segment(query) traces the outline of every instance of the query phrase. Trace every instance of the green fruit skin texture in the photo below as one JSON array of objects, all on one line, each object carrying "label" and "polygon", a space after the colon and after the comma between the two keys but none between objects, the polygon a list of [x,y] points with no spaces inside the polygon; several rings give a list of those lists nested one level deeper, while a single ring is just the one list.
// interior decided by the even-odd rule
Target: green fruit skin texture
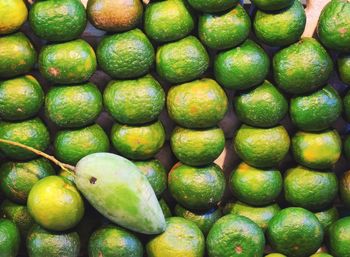
[{"label": "green fruit skin texture", "polygon": [[313,211],[319,211],[324,209],[331,205],[331,204],[337,196],[338,192],[338,180],[336,174],[332,172],[320,172],[308,169],[301,166],[289,169],[285,174],[284,183],[284,195],[286,199],[291,205],[301,207]]},{"label": "green fruit skin texture", "polygon": [[111,140],[114,147],[119,153],[127,158],[135,160],[145,160],[149,159],[159,152],[165,141],[165,133],[163,125],[160,121],[156,121],[156,122],[149,124],[138,126],[131,126],[119,124],[117,123],[113,125],[111,132]]},{"label": "green fruit skin texture", "polygon": [[74,185],[72,185],[70,181],[60,176],[48,176],[35,183],[29,194],[27,204],[29,212],[36,222],[37,223],[46,229],[54,231],[64,231],[75,227],[81,220],[84,214],[84,202],[79,192]]},{"label": "green fruit skin texture", "polygon": [[343,52],[350,52],[350,2],[343,0],[332,0],[325,6],[321,13],[319,20],[317,32],[320,40],[326,47]]},{"label": "green fruit skin texture", "polygon": [[344,153],[347,159],[349,160],[350,158],[350,136],[346,136],[345,140],[343,141],[344,147]]},{"label": "green fruit skin texture", "polygon": [[235,112],[239,119],[246,124],[257,127],[271,127],[277,125],[279,121],[283,119],[288,111],[288,103],[286,99],[280,91],[268,81],[264,81],[261,85],[251,90],[240,93],[234,98],[234,106]]},{"label": "green fruit skin texture", "polygon": [[229,180],[229,184],[234,196],[239,200],[250,205],[257,206],[263,206],[272,203],[279,195],[282,190],[283,183],[283,179],[281,174],[279,170],[273,169],[266,169],[264,170],[255,168],[243,162],[232,172]]},{"label": "green fruit skin texture", "polygon": [[200,77],[207,69],[209,65],[209,56],[205,48],[197,38],[193,36],[189,36],[187,37],[175,42],[165,44],[157,49],[156,58],[156,70],[159,75],[164,79],[171,83],[181,83],[193,80]]},{"label": "green fruit skin texture", "polygon": [[297,132],[292,139],[292,150],[295,160],[300,164],[309,168],[314,169],[328,169],[332,167],[337,162],[340,157],[341,153],[341,145],[342,143],[339,135],[336,130],[325,130],[327,131],[313,133],[309,132]]},{"label": "green fruit skin texture", "polygon": [[212,227],[207,237],[206,244],[208,253],[210,257],[228,257],[232,256],[253,257],[261,257],[263,256],[265,241],[264,234],[257,224],[245,217],[233,214],[228,214],[218,220]]},{"label": "green fruit skin texture", "polygon": [[206,1],[198,0],[188,0],[189,3],[193,8],[202,12],[208,13],[219,12],[227,10],[231,8],[236,5],[239,1],[237,0],[210,0]]},{"label": "green fruit skin texture", "polygon": [[15,223],[7,219],[0,219],[0,257],[16,257],[18,253],[20,245],[20,233]]},{"label": "green fruit skin texture", "polygon": [[134,163],[139,169],[147,178],[153,189],[155,193],[158,198],[160,197],[167,187],[167,172],[161,163],[157,159],[153,159],[153,160],[146,161],[142,161],[134,162]]},{"label": "green fruit skin texture", "polygon": [[237,47],[220,53],[217,56],[214,62],[214,73],[217,80],[221,85],[229,89],[242,90],[258,85],[263,82],[269,71],[270,65],[270,61],[268,56],[260,46],[248,38],[244,43]]},{"label": "green fruit skin texture", "polygon": [[54,232],[46,230],[38,225],[34,225],[30,231],[27,238],[26,244],[29,257],[41,257],[45,256],[56,257],[63,257],[61,256],[70,257],[76,257],[79,255],[80,247],[80,241],[78,233],[73,231],[63,232]]},{"label": "green fruit skin texture", "polygon": [[31,217],[27,208],[27,206],[14,203],[8,200],[4,200],[1,205],[0,208],[0,216],[3,218],[8,219],[15,223],[18,228],[21,235],[21,239],[25,239],[27,236],[29,230],[35,223],[32,217]]},{"label": "green fruit skin texture", "polygon": [[235,8],[221,15],[205,13],[199,16],[198,29],[199,37],[203,43],[210,48],[220,50],[234,47],[238,45],[244,41],[248,37],[251,28],[251,24],[250,17],[242,6],[238,4]]},{"label": "green fruit skin texture", "polygon": [[295,0],[252,0],[252,3],[259,9],[267,11],[274,11],[283,9],[288,7],[292,5]]},{"label": "green fruit skin texture", "polygon": [[34,32],[38,37],[51,41],[59,42],[72,40],[78,38],[85,29],[87,21],[84,5],[79,0],[54,0],[52,1],[45,1],[35,2],[29,12],[29,22]]},{"label": "green fruit skin texture", "polygon": [[323,227],[324,231],[326,232],[330,226],[331,225],[339,219],[339,213],[336,207],[332,207],[332,208],[322,211],[314,213]]},{"label": "green fruit skin texture", "polygon": [[62,84],[81,83],[88,80],[96,70],[97,65],[95,53],[92,47],[85,41],[81,39],[78,39],[73,41],[45,46],[41,51],[39,55],[39,69],[41,74],[50,82],[58,84]]},{"label": "green fruit skin texture", "polygon": [[288,134],[286,130],[283,126],[278,126],[271,128],[256,128],[246,125],[242,125],[239,130],[238,130],[233,142],[234,148],[239,157],[245,162],[250,165],[259,168],[266,168],[273,167],[279,164],[284,158],[288,152],[290,144],[290,139]]},{"label": "green fruit skin texture", "polygon": [[113,222],[134,231],[146,234],[157,234],[165,231],[165,219],[155,194],[146,176],[144,176],[132,162],[120,156],[109,153],[96,153],[87,156],[80,160],[76,167],[76,178],[75,182],[79,190],[96,210]]},{"label": "green fruit skin texture", "polygon": [[287,256],[282,254],[276,253],[272,253],[264,256],[267,257],[287,257]]},{"label": "green fruit skin texture", "polygon": [[0,78],[9,78],[24,74],[30,71],[36,62],[37,58],[37,54],[33,46],[30,41],[21,31],[17,33],[1,37],[0,40]]},{"label": "green fruit skin texture", "polygon": [[337,60],[338,70],[339,76],[342,81],[348,85],[350,85],[350,55],[340,55]]},{"label": "green fruit skin texture", "polygon": [[50,162],[44,158],[40,158],[26,162],[6,162],[0,166],[0,188],[3,194],[10,200],[20,204],[26,204],[28,195],[34,184],[41,179],[47,176],[54,175],[55,171]]},{"label": "green fruit skin texture", "polygon": [[204,212],[193,212],[182,207],[181,205],[177,204],[175,207],[175,215],[181,217],[182,217],[195,223],[201,230],[204,236],[206,236],[214,223],[220,218],[222,217],[222,214],[220,209],[216,209],[214,208],[208,211]]},{"label": "green fruit skin texture", "polygon": [[64,162],[74,165],[82,158],[87,155],[98,152],[108,152],[109,148],[109,140],[107,135],[103,129],[97,124],[95,124],[90,126],[79,129],[73,130],[63,130],[58,132],[54,141],[55,155],[58,159]]},{"label": "green fruit skin texture", "polygon": [[304,94],[312,91],[324,85],[333,71],[333,63],[328,53],[316,39],[310,38],[302,38],[299,42],[292,44],[292,45],[277,52],[273,59],[273,69],[275,81],[280,88],[289,93],[294,94]]},{"label": "green fruit skin texture", "polygon": [[138,29],[134,29],[129,31],[104,37],[99,44],[97,50],[97,58],[100,68],[113,78],[125,79],[130,78],[134,78],[147,74],[154,61],[155,55],[154,49],[150,41],[142,31]]},{"label": "green fruit skin texture", "polygon": [[268,226],[269,221],[280,211],[280,207],[276,204],[273,204],[265,206],[259,207],[250,206],[241,202],[237,202],[233,204],[229,213],[238,215],[243,216],[248,218],[254,222],[265,232]]},{"label": "green fruit skin texture", "polygon": [[22,120],[30,118],[36,115],[39,111],[43,104],[44,100],[44,93],[42,88],[36,79],[30,75],[19,77],[13,79],[7,80],[0,82],[0,117],[5,120]]},{"label": "green fruit skin texture", "polygon": [[48,118],[61,128],[73,128],[85,126],[93,123],[100,113],[102,109],[103,105],[102,95],[97,87],[92,82],[78,85],[55,87],[51,88],[47,94],[45,100],[45,113]]},{"label": "green fruit skin texture", "polygon": [[149,241],[146,246],[147,254],[148,257],[161,257],[165,256],[170,257],[189,256],[194,257],[200,257],[204,256],[205,246],[205,239],[201,231],[195,223],[180,217],[171,217],[166,219],[166,228],[165,232],[157,236]]},{"label": "green fruit skin texture", "polygon": [[197,80],[170,88],[167,97],[167,105],[168,113],[171,119],[181,126],[189,128],[209,128],[215,126],[224,116],[228,108],[228,100],[225,92],[216,81],[204,78],[206,79]]},{"label": "green fruit skin texture", "polygon": [[155,120],[163,109],[165,104],[165,93],[161,85],[150,74],[135,80],[125,80],[111,81],[109,83],[104,91],[104,104],[109,113],[120,123],[132,125],[150,122]]},{"label": "green fruit skin texture", "polygon": [[142,244],[136,236],[129,232],[123,229],[113,225],[108,225],[97,230],[92,234],[89,240],[88,250],[90,257],[102,257],[100,256],[109,257],[118,256],[139,257],[143,257],[143,248]]},{"label": "green fruit skin texture", "polygon": [[159,204],[161,208],[165,218],[168,218],[173,216],[169,206],[168,205],[166,201],[162,198],[159,200]]},{"label": "green fruit skin texture", "polygon": [[349,257],[350,255],[350,243],[349,245],[350,237],[350,217],[346,217],[341,219],[340,219],[331,225],[328,232],[328,244],[330,252],[334,257]]},{"label": "green fruit skin texture", "polygon": [[343,100],[343,105],[344,109],[345,117],[347,121],[350,121],[350,91],[348,91],[344,97]]},{"label": "green fruit skin texture", "polygon": [[186,36],[194,29],[195,21],[186,4],[183,0],[169,0],[160,2],[152,3],[147,6],[145,13],[144,24],[144,28],[147,35],[152,39],[158,42],[166,42],[178,40]]},{"label": "green fruit skin texture", "polygon": [[276,13],[266,12],[258,10],[255,16],[253,24],[255,34],[259,41],[272,46],[286,46],[294,43],[299,40],[305,28],[306,21],[306,17],[303,5],[301,3],[299,0],[295,0],[292,6],[286,10],[281,11]]},{"label": "green fruit skin texture", "polygon": [[314,214],[302,208],[294,207],[290,207],[282,210],[273,217],[269,224],[267,231],[267,237],[272,247],[277,251],[288,256],[299,257],[305,257],[315,253],[322,243],[324,234],[322,226]]},{"label": "green fruit skin texture", "polygon": [[[49,145],[50,141],[50,137],[49,132],[47,128],[43,122],[39,118],[35,118],[29,120],[17,122],[6,122],[4,121],[0,122],[0,138],[17,142],[21,143],[34,148],[40,151],[44,151]],[[18,147],[2,143],[0,146],[0,150],[8,157],[17,160],[28,160],[36,157],[36,154]]]},{"label": "green fruit skin texture", "polygon": [[223,130],[221,128],[215,127],[210,129],[200,130],[195,130],[177,127],[173,131],[170,140],[171,148],[174,154],[180,162],[192,166],[199,166],[208,165],[214,161],[222,152],[225,146],[225,138]]},{"label": "green fruit skin texture", "polygon": [[307,95],[292,97],[290,103],[290,114],[293,124],[297,126],[300,130],[307,131],[320,131],[329,128],[333,122],[335,122],[340,115],[342,111],[342,101],[337,91],[332,87],[332,86],[328,85],[323,88],[317,91]]},{"label": "green fruit skin texture", "polygon": [[195,167],[184,165],[182,164],[172,169],[168,176],[168,186],[171,194],[179,204],[190,210],[209,210],[219,202],[223,196],[226,184],[224,174],[220,167],[218,165],[214,164],[202,167]]},{"label": "green fruit skin texture", "polygon": [[28,12],[25,1],[19,0],[4,0],[6,1],[1,1],[1,5],[0,7],[1,11],[0,16],[1,14],[0,27],[0,35],[3,35],[12,33],[16,31],[21,28],[22,25],[26,22],[28,14]]},{"label": "green fruit skin texture", "polygon": [[340,187],[340,196],[343,204],[348,208],[350,208],[350,171],[346,171],[348,172],[344,172],[344,175],[343,173],[342,177],[339,182],[340,182],[339,189]]}]

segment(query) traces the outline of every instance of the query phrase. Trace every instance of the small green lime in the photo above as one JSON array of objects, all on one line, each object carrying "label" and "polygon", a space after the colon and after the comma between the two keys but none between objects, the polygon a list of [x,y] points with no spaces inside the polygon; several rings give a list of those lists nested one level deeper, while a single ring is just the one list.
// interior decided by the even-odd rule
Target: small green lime
[{"label": "small green lime", "polygon": [[36,115],[39,111],[43,104],[44,100],[44,93],[42,88],[38,81],[31,75],[27,75],[4,81],[0,81],[0,117],[5,120],[22,120],[30,118]]},{"label": "small green lime", "polygon": [[42,179],[35,184],[29,194],[27,203],[29,212],[36,222],[47,229],[57,231],[63,231],[72,228],[78,224],[82,218],[84,213],[84,203],[82,198],[77,189],[69,182],[65,178],[58,176],[49,176]]},{"label": "small green lime", "polygon": [[237,199],[245,203],[255,206],[261,206],[265,205],[270,204],[277,198],[282,190],[283,182],[282,176],[279,170],[273,169],[266,169],[264,170],[255,168],[243,162],[235,168],[231,174],[229,181],[229,184],[234,195]]},{"label": "small green lime", "polygon": [[255,16],[253,24],[256,37],[262,42],[269,45],[274,46],[285,46],[294,43],[299,40],[301,36],[304,31],[306,22],[306,17],[303,5],[299,0],[295,0],[291,7],[277,12],[264,11],[258,10]]},{"label": "small green lime", "polygon": [[29,14],[29,22],[33,32],[39,37],[51,41],[69,41],[78,38],[85,29],[87,21],[85,9],[81,1],[75,0],[61,0],[59,1],[36,1],[31,7]]},{"label": "small green lime", "polygon": [[209,128],[215,126],[224,116],[228,108],[228,100],[225,92],[215,80],[203,78],[205,79],[197,80],[172,87],[170,89],[167,96],[167,105],[168,113],[171,119],[181,126],[189,128]]},{"label": "small green lime", "polygon": [[212,227],[208,234],[206,243],[207,245],[207,250],[210,257],[225,257],[240,256],[245,257],[262,256],[264,251],[265,240],[263,231],[259,227],[259,226],[249,219],[243,216],[232,214],[228,214],[218,220]]},{"label": "small green lime", "polygon": [[4,0],[0,2],[0,35],[9,34],[19,29],[25,22],[27,20],[28,12],[25,2],[22,0]]},{"label": "small green lime", "polygon": [[[17,122],[10,122],[0,121],[0,138],[17,142],[34,148],[40,151],[44,151],[49,145],[50,141],[50,137],[49,132],[47,128],[40,118],[36,118]],[[17,160],[28,160],[36,157],[36,154],[24,149],[19,147],[1,143],[0,146],[0,150],[8,157]]]},{"label": "small green lime", "polygon": [[171,217],[173,216],[169,206],[165,200],[163,199],[165,198],[161,198],[159,201],[160,206],[163,212],[165,218]]},{"label": "small green lime", "polygon": [[147,35],[152,39],[158,42],[166,42],[178,40],[188,35],[194,28],[195,20],[191,13],[187,7],[185,1],[181,0],[166,0],[168,1],[153,2],[147,5],[145,13],[144,24],[144,29]]},{"label": "small green lime", "polygon": [[266,257],[286,257],[288,256],[278,253],[272,253],[270,254],[264,256]]},{"label": "small green lime", "polygon": [[347,121],[350,121],[350,91],[348,91],[344,97],[343,100],[343,105],[344,109],[345,117]]},{"label": "small green lime", "polygon": [[186,209],[181,206],[181,205],[177,204],[175,207],[175,212],[176,216],[182,217],[193,222],[201,229],[202,233],[206,236],[214,223],[222,216],[221,211],[220,209],[216,209],[214,208],[204,212],[194,212]]},{"label": "small green lime", "polygon": [[316,252],[316,250],[320,247],[323,240],[324,233],[323,232],[322,226],[314,214],[302,208],[294,207],[290,207],[282,210],[273,217],[270,222],[267,231],[267,237],[271,246],[277,251],[288,256],[299,257],[303,257],[308,256]]},{"label": "small green lime", "polygon": [[247,89],[262,83],[268,74],[270,66],[270,61],[268,56],[260,46],[248,38],[244,43],[235,48],[219,53],[214,62],[214,74],[219,83],[223,86],[230,89],[240,90]]},{"label": "small green lime", "polygon": [[331,204],[337,196],[338,192],[338,180],[336,174],[332,172],[320,172],[316,171],[300,166],[293,168],[289,169],[285,174],[284,181],[284,194],[285,198],[291,205],[301,207],[313,211],[319,211],[324,209],[331,205]]},{"label": "small green lime", "polygon": [[155,155],[162,147],[165,141],[165,133],[163,125],[160,121],[156,121],[153,123],[144,125],[136,126],[132,126],[115,123],[112,128],[111,133],[111,140],[114,147],[120,154],[128,158],[135,160],[145,160],[149,159]]},{"label": "small green lime", "polygon": [[24,204],[27,202],[27,198],[30,191],[36,182],[45,177],[56,174],[54,169],[49,161],[43,158],[33,160],[26,162],[6,162],[0,166],[0,188],[1,190],[7,198],[17,203]]},{"label": "small green lime", "polygon": [[331,225],[329,229],[327,239],[328,237],[328,244],[330,252],[334,257],[349,257],[350,255],[350,217],[347,217],[340,219]]},{"label": "small green lime", "polygon": [[114,225],[108,225],[97,230],[92,234],[90,238],[88,247],[89,257],[111,257],[115,256],[136,257],[143,257],[143,247],[140,241],[135,235],[128,231],[122,228],[118,227]]},{"label": "small green lime", "polygon": [[143,161],[138,161],[133,163],[139,168],[139,169],[147,178],[151,185],[155,193],[158,198],[160,197],[167,187],[167,173],[163,165],[156,159],[151,159],[153,160]]},{"label": "small green lime", "polygon": [[118,122],[131,125],[136,124],[140,124],[150,122],[155,120],[163,109],[165,102],[165,94],[161,85],[150,74],[134,80],[118,80],[109,82],[104,91],[104,104],[107,110]]},{"label": "small green lime", "polygon": [[195,9],[202,12],[208,13],[219,12],[227,10],[235,6],[239,1],[240,0],[208,0],[204,1],[200,0],[188,0],[189,4]]},{"label": "small green lime", "polygon": [[292,151],[295,159],[299,164],[303,165],[312,169],[328,169],[332,167],[337,162],[340,157],[341,153],[341,140],[339,135],[336,130],[325,130],[327,131],[317,132],[312,133],[310,132],[304,132],[300,131],[296,133],[292,139]]},{"label": "small green lime", "polygon": [[315,215],[318,219],[323,227],[324,231],[328,231],[328,229],[330,226],[331,225],[338,220],[340,216],[337,208],[335,207],[331,207],[331,208],[321,211],[314,213]]},{"label": "small green lime", "polygon": [[15,223],[7,219],[0,219],[0,256],[3,257],[16,257],[18,254],[19,249],[20,245],[20,233]]},{"label": "small green lime", "polygon": [[62,130],[57,133],[54,141],[55,155],[57,158],[64,162],[74,165],[82,158],[90,154],[100,152],[108,152],[109,148],[109,140],[107,135],[103,129],[97,124],[95,124],[90,126],[79,129],[71,130]]},{"label": "small green lime", "polygon": [[93,123],[100,113],[102,109],[102,96],[98,88],[92,83],[79,84],[81,85],[66,86],[54,87],[50,89],[45,98],[45,112],[47,117],[57,125],[64,128],[72,128],[85,126]]},{"label": "small green lime", "polygon": [[179,161],[185,164],[192,166],[199,166],[208,165],[214,161],[222,152],[225,146],[225,138],[224,133],[222,129],[217,127],[206,129],[197,130],[178,127],[176,127],[173,131],[171,135],[170,142],[172,151]]},{"label": "small green lime", "polygon": [[233,141],[234,148],[239,157],[245,162],[250,165],[260,168],[264,168],[273,167],[279,164],[284,158],[288,152],[290,144],[290,139],[288,134],[286,130],[283,126],[278,126],[270,128],[257,128],[246,125],[243,124],[237,132],[235,137]]},{"label": "small green lime", "polygon": [[339,76],[342,81],[347,84],[350,85],[350,55],[339,55],[337,59],[337,64]]},{"label": "small green lime", "polygon": [[250,32],[251,24],[250,17],[242,6],[238,4],[236,7],[222,14],[215,14],[205,13],[200,15],[199,18],[198,31],[199,37],[204,44],[210,48],[220,50],[234,47],[242,43],[248,36]]},{"label": "small green lime", "polygon": [[127,79],[128,78],[134,78],[147,74],[153,63],[155,56],[154,49],[151,43],[144,33],[139,29],[135,29],[126,32],[105,36],[98,45],[97,52],[97,58],[100,68],[113,78]]},{"label": "small green lime", "polygon": [[332,255],[325,253],[317,253],[310,256],[311,257],[334,257]]},{"label": "small green lime", "polygon": [[350,208],[350,171],[347,171],[343,173],[341,178],[339,182],[340,193],[340,197],[342,201],[342,203],[346,206],[344,207]]},{"label": "small green lime", "polygon": [[223,196],[226,184],[224,174],[220,167],[216,164],[200,167],[194,167],[181,164],[173,167],[168,176],[168,185],[170,193],[179,204],[190,210],[208,210],[217,204]]},{"label": "small green lime", "polygon": [[291,98],[290,103],[290,114],[292,121],[300,130],[307,131],[320,131],[329,128],[333,122],[335,122],[340,115],[342,111],[342,102],[340,97],[337,91],[332,87],[332,86],[328,85],[323,88],[315,92],[306,95],[298,96]]},{"label": "small green lime", "polygon": [[209,57],[207,51],[201,43],[195,36],[189,36],[178,41],[169,43],[163,45],[157,49],[156,58],[156,70],[159,75],[164,79],[171,83],[181,83],[193,80],[200,77],[207,69],[209,65]]},{"label": "small green lime", "polygon": [[271,127],[277,125],[280,120],[284,118],[288,111],[288,103],[286,99],[280,91],[268,81],[264,81],[261,85],[248,91],[245,91],[237,94],[234,99],[234,106],[235,112],[237,116],[240,120],[246,124],[257,127]]},{"label": "small green lime", "polygon": [[269,11],[274,11],[283,9],[288,7],[292,5],[294,1],[295,0],[252,0],[252,3],[258,8],[262,10]]},{"label": "small green lime", "polygon": [[166,230],[161,234],[155,237],[148,242],[146,246],[147,254],[148,257],[178,257],[182,256],[191,257],[201,257],[204,255],[205,245],[205,239],[201,231],[196,224],[183,218],[179,217],[172,217],[166,219]]}]

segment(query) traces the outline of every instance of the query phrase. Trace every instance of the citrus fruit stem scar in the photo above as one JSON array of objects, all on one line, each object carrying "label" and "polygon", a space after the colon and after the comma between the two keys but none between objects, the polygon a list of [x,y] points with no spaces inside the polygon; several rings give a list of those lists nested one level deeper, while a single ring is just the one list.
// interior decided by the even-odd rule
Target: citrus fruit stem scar
[{"label": "citrus fruit stem scar", "polygon": [[22,144],[18,142],[13,141],[4,139],[0,139],[0,143],[3,143],[19,147],[25,149],[34,153],[47,159],[51,161],[57,165],[63,170],[74,174],[75,168],[74,166],[67,164],[63,163],[59,161],[53,156],[47,154],[43,152],[29,146]]}]

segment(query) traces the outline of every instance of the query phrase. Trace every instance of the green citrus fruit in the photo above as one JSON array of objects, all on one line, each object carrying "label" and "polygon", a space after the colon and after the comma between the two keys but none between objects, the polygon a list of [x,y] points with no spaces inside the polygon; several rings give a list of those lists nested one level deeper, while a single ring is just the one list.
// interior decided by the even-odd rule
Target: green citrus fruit
[{"label": "green citrus fruit", "polygon": [[243,162],[234,169],[230,177],[229,182],[232,191],[234,196],[239,200],[245,203],[255,206],[263,206],[272,203],[279,195],[282,189],[283,183],[282,175],[279,170],[273,169],[266,169],[264,170],[255,168]]},{"label": "green citrus fruit", "polygon": [[142,31],[138,29],[134,29],[129,31],[112,35],[109,35],[103,38],[99,44],[97,50],[97,58],[100,68],[113,78],[127,79],[128,78],[134,78],[147,74],[154,61],[155,55],[153,47],[150,41]]},{"label": "green citrus fruit", "polygon": [[290,139],[288,134],[286,130],[283,126],[278,126],[270,128],[257,128],[246,125],[242,125],[237,132],[235,137],[233,141],[235,151],[242,160],[248,164],[260,168],[264,168],[273,167],[279,164],[284,158],[288,152],[290,144]]},{"label": "green citrus fruit", "polygon": [[234,106],[235,112],[237,116],[240,120],[246,124],[253,126],[260,127],[271,127],[277,125],[280,120],[284,118],[288,111],[288,103],[286,99],[280,91],[268,81],[264,81],[261,85],[248,91],[244,91],[236,95],[234,99]]},{"label": "green citrus fruit", "polygon": [[220,167],[216,164],[200,167],[194,167],[181,164],[173,167],[168,176],[168,185],[170,193],[179,204],[190,210],[208,210],[217,204],[223,196],[226,184],[224,174]]},{"label": "green citrus fruit", "polygon": [[341,219],[340,219],[331,225],[328,232],[328,244],[330,252],[330,253],[336,257],[349,257],[350,255],[350,217],[346,217]]},{"label": "green citrus fruit", "polygon": [[24,1],[22,0],[3,0],[0,4],[0,35],[7,34],[9,34],[19,29],[25,22],[27,20],[28,12],[27,8]]},{"label": "green citrus fruit", "polygon": [[337,64],[339,76],[342,81],[347,84],[350,85],[350,55],[339,55],[337,59]]},{"label": "green citrus fruit", "polygon": [[45,100],[45,112],[47,117],[57,125],[64,128],[72,128],[85,126],[93,123],[100,113],[103,105],[102,96],[98,88],[93,83],[86,83],[84,84],[69,86],[52,87],[47,94]]},{"label": "green citrus fruit", "polygon": [[159,200],[159,204],[163,212],[165,218],[171,217],[173,216],[169,206],[165,200],[163,199],[165,198],[162,198]]},{"label": "green citrus fruit", "polygon": [[15,223],[7,219],[0,219],[0,256],[3,257],[16,257],[18,254],[19,249],[20,245],[20,233]]},{"label": "green citrus fruit", "polygon": [[201,231],[196,224],[183,218],[179,217],[172,217],[166,219],[166,230],[161,234],[155,237],[148,242],[146,246],[147,254],[148,257],[165,257],[163,256],[172,257],[186,256],[191,257],[201,257],[204,255],[205,245],[205,240],[203,235]]},{"label": "green citrus fruit", "polygon": [[165,102],[165,94],[161,85],[150,75],[145,76],[134,80],[118,80],[109,82],[104,92],[104,104],[109,113],[120,123],[133,125],[134,124],[140,124],[153,121],[158,117],[164,106]]},{"label": "green citrus fruit", "polygon": [[200,166],[207,165],[213,162],[222,152],[225,146],[225,138],[224,133],[222,129],[217,127],[206,129],[196,130],[177,127],[173,131],[170,140],[171,148],[174,154],[180,162],[192,166]]},{"label": "green citrus fruit", "polygon": [[216,125],[224,116],[228,108],[228,100],[225,92],[217,83],[217,82],[211,79],[201,79],[175,86],[170,88],[167,97],[167,105],[168,113],[171,119],[181,126],[191,128],[208,128]]},{"label": "green citrus fruit", "polygon": [[344,109],[345,117],[347,121],[350,121],[350,91],[348,91],[344,97],[343,100],[343,105]]},{"label": "green citrus fruit", "polygon": [[252,0],[252,3],[258,8],[262,10],[269,11],[275,11],[283,9],[288,7],[292,5],[294,1],[295,0]]},{"label": "green citrus fruit", "polygon": [[189,4],[195,9],[202,12],[208,13],[219,12],[224,11],[231,8],[236,5],[239,1],[237,0],[209,0],[205,1],[199,0],[188,0]]},{"label": "green citrus fruit", "polygon": [[100,152],[108,152],[109,148],[109,141],[108,137],[105,132],[98,124],[95,124],[90,126],[79,129],[71,130],[62,130],[57,133],[54,141],[55,155],[57,158],[64,162],[74,165],[82,158],[90,154]]},{"label": "green citrus fruit", "polygon": [[44,100],[44,92],[40,84],[32,75],[27,75],[4,81],[0,81],[0,117],[5,120],[22,120],[30,118],[36,115],[39,111],[43,104]]},{"label": "green citrus fruit", "polygon": [[350,208],[350,171],[346,171],[342,176],[339,182],[340,194],[340,195],[342,202],[345,206],[345,207]]},{"label": "green citrus fruit", "polygon": [[195,36],[189,36],[178,41],[169,43],[163,45],[157,49],[156,58],[156,70],[159,75],[164,79],[171,83],[181,83],[193,80],[200,77],[207,69],[209,65],[209,57],[207,51],[201,43]]},{"label": "green citrus fruit", "polygon": [[236,7],[222,14],[216,14],[204,13],[199,16],[198,31],[199,37],[204,44],[210,48],[220,50],[234,47],[242,43],[248,36],[250,32],[251,23],[250,18],[246,11],[239,3]]},{"label": "green citrus fruit", "polygon": [[9,199],[13,201],[21,204],[25,204],[27,202],[27,198],[30,191],[36,182],[45,177],[56,174],[54,169],[49,161],[43,158],[38,159],[33,160],[26,162],[6,162],[0,166],[0,188],[4,195]]},{"label": "green citrus fruit", "polygon": [[206,242],[207,246],[207,250],[210,257],[223,257],[240,256],[244,257],[261,256],[263,255],[265,242],[264,234],[257,224],[245,217],[233,214],[228,214],[218,220],[212,227],[208,234]]},{"label": "green citrus fruit", "polygon": [[[23,144],[34,148],[38,150],[43,151],[49,146],[50,141],[50,137],[49,132],[42,120],[37,118],[16,122],[6,122],[4,121],[0,122],[0,138],[13,141],[18,142]],[[17,160],[28,160],[36,157],[36,154],[24,149],[19,147],[1,143],[0,146],[0,150],[8,157]]]},{"label": "green citrus fruit", "polygon": [[341,152],[341,140],[339,135],[336,130],[328,130],[321,132],[304,132],[300,131],[296,133],[292,139],[292,151],[295,159],[299,164],[303,165],[312,169],[328,169],[332,167],[338,160],[340,156]]},{"label": "green citrus fruit", "polygon": [[273,217],[270,222],[267,231],[267,237],[272,247],[279,252],[288,256],[299,257],[304,257],[313,254],[320,247],[323,240],[323,231],[322,226],[314,214],[302,208],[294,207],[290,207],[282,210]]},{"label": "green citrus fruit", "polygon": [[162,147],[165,141],[165,133],[163,125],[160,121],[156,121],[153,123],[144,125],[136,126],[132,126],[115,123],[112,128],[111,133],[111,140],[114,147],[120,154],[128,158],[135,160],[145,160],[149,159],[155,155]]},{"label": "green citrus fruit", "polygon": [[235,48],[219,53],[214,62],[214,73],[218,82],[223,86],[230,89],[240,90],[247,89],[262,83],[268,74],[270,66],[270,61],[268,56],[260,46],[248,38],[244,43]]},{"label": "green citrus fruit", "polygon": [[323,227],[324,231],[328,231],[328,229],[330,226],[331,225],[339,219],[339,213],[336,207],[331,207],[331,208],[321,211],[314,213],[315,215],[318,219]]}]

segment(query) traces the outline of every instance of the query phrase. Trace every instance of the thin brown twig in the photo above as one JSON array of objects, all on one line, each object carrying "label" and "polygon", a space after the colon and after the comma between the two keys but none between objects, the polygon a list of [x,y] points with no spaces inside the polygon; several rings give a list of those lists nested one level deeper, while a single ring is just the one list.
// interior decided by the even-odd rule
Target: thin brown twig
[{"label": "thin brown twig", "polygon": [[3,143],[19,147],[25,149],[34,153],[47,159],[51,161],[61,168],[62,169],[70,173],[74,173],[75,171],[75,167],[71,165],[58,161],[54,156],[49,155],[44,152],[38,150],[32,147],[25,145],[21,143],[9,140],[4,139],[0,139],[0,142]]}]

